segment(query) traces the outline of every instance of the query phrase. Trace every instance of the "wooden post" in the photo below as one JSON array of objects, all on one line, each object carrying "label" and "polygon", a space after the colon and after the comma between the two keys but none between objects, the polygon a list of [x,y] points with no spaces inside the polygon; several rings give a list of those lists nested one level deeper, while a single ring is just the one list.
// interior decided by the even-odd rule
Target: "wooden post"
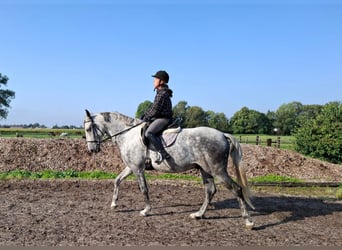
[{"label": "wooden post", "polygon": [[280,136],[278,136],[277,141],[277,147],[280,148]]}]

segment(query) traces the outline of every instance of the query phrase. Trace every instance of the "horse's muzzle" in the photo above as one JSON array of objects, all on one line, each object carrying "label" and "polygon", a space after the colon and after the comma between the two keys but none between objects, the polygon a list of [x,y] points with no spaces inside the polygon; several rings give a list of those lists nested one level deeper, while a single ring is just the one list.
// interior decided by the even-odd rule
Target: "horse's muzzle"
[{"label": "horse's muzzle", "polygon": [[100,152],[100,144],[93,145],[89,145],[88,143],[88,150],[92,153],[96,153]]},{"label": "horse's muzzle", "polygon": [[100,149],[96,148],[97,149],[91,149],[90,152],[92,153],[96,153],[100,152]]}]

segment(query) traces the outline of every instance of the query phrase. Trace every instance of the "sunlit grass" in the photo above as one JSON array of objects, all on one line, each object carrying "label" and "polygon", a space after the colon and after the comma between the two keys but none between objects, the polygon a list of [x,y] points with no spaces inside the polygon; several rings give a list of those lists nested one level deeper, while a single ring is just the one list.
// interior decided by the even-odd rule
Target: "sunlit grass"
[{"label": "sunlit grass", "polygon": [[296,183],[303,182],[302,180],[295,178],[284,176],[277,175],[273,174],[267,174],[269,175],[255,177],[250,179],[251,182],[258,183],[274,183],[285,182],[289,182]]},{"label": "sunlit grass", "polygon": [[[252,178],[250,180],[252,190],[261,193],[274,193],[290,195],[300,195],[310,197],[318,197],[338,199],[342,199],[342,184],[338,187],[333,188],[329,187],[297,187],[267,186],[253,186],[253,183],[273,183],[275,184],[283,182],[288,182],[299,183],[304,181],[298,179],[284,176],[274,175],[267,175],[258,177]],[[14,170],[12,171],[4,172],[0,173],[0,180],[54,180],[58,179],[71,180],[79,179],[86,180],[107,180],[116,179],[117,174],[97,170],[91,171],[80,172],[72,170],[60,171],[46,170],[38,172],[32,172],[24,170]],[[171,173],[151,174],[146,173],[147,180],[163,180],[186,181],[197,185],[202,182],[201,178],[188,174],[175,174]],[[126,179],[131,180],[135,179],[135,176],[131,175]]]}]

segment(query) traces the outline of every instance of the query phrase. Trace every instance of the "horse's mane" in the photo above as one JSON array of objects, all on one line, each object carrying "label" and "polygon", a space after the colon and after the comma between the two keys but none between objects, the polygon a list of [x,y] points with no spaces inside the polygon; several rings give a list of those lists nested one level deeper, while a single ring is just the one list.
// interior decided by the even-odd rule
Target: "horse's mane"
[{"label": "horse's mane", "polygon": [[132,126],[137,124],[141,121],[139,119],[130,117],[121,113],[117,112],[102,112],[101,114],[106,122],[111,122],[113,118],[115,120],[122,121],[125,125],[129,126]]}]

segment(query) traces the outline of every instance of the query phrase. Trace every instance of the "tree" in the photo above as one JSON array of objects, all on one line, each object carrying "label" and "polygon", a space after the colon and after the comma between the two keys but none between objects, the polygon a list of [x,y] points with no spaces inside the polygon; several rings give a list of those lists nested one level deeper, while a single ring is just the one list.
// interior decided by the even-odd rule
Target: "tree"
[{"label": "tree", "polygon": [[230,130],[229,121],[224,113],[216,113],[213,111],[208,111],[206,112],[207,116],[207,120],[208,126],[219,130],[225,132],[230,132]]},{"label": "tree", "polygon": [[189,108],[186,101],[181,101],[173,107],[173,117],[177,117],[181,119],[181,121],[182,119],[181,126],[184,127],[186,116],[187,109]]},{"label": "tree", "polygon": [[140,104],[139,105],[135,114],[136,119],[137,118],[141,118],[141,117],[144,113],[146,111],[151,107],[153,103],[151,101],[147,100],[142,103]]},{"label": "tree", "polygon": [[268,134],[270,134],[274,133],[278,134],[278,129],[273,126],[273,125],[276,120],[276,116],[274,111],[267,110],[269,111],[266,113],[266,117],[268,121]]},{"label": "tree", "polygon": [[246,107],[243,107],[242,109],[234,114],[230,121],[231,128],[233,133],[236,134],[260,134],[269,133],[271,129],[270,130],[271,126],[269,120],[266,115],[262,113],[255,110],[251,110]]},{"label": "tree", "polygon": [[11,90],[7,89],[2,89],[2,85],[7,87],[7,83],[9,79],[7,76],[3,75],[0,72],[0,118],[6,119],[8,114],[8,108],[10,108],[10,104],[11,100],[15,98],[15,92]]},{"label": "tree", "polygon": [[342,106],[341,102],[330,102],[323,106],[320,112],[316,116],[309,119],[302,119],[294,134],[296,140],[295,143],[295,149],[302,154],[328,161],[334,163],[342,164]]},{"label": "tree", "polygon": [[192,106],[187,109],[186,112],[185,122],[184,123],[185,127],[190,128],[201,126],[208,126],[208,123],[206,117],[206,112],[203,111],[203,109],[197,106]]},{"label": "tree", "polygon": [[308,120],[314,118],[318,115],[322,108],[322,105],[304,105],[303,104],[302,109],[298,116],[296,120],[296,126],[302,123],[302,121]]},{"label": "tree", "polygon": [[292,102],[290,103],[281,105],[275,113],[275,121],[273,124],[274,127],[280,129],[280,133],[283,135],[290,135],[294,130],[296,126],[297,118],[302,111],[303,107],[303,105],[299,102]]}]

